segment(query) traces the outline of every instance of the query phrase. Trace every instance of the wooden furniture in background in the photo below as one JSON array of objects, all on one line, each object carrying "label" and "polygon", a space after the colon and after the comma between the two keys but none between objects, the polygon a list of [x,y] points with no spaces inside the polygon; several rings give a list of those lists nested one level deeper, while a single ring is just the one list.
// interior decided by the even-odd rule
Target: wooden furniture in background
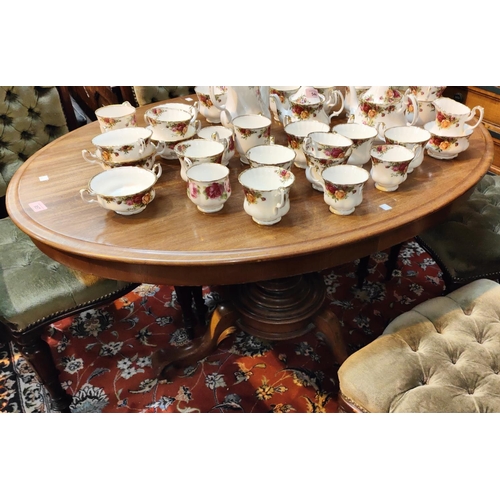
[{"label": "wooden furniture in background", "polygon": [[494,146],[494,156],[492,165],[490,170],[500,176],[500,86],[481,87],[473,86],[469,86],[465,102],[466,105],[471,108],[477,105],[484,107],[484,114],[483,123],[490,133],[492,137]]}]

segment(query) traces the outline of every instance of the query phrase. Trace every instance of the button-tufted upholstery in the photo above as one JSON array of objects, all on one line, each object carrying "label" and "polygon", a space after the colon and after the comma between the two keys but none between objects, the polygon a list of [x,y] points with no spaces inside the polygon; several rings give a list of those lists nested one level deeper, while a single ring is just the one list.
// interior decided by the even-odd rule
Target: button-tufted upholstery
[{"label": "button-tufted upholstery", "polygon": [[[72,399],[62,388],[58,379],[58,373],[48,345],[42,338],[48,325],[63,318],[110,302],[132,290],[137,284],[99,278],[74,271],[54,261],[41,252],[27,236],[4,213],[0,217],[0,333],[15,343],[34,369],[40,380],[50,394],[54,409],[67,412]],[[57,87],[0,87],[0,195],[4,195],[10,181],[17,170],[27,158],[53,140],[69,132]]]},{"label": "button-tufted upholstery", "polygon": [[53,140],[68,132],[65,115],[64,115],[57,88],[53,86],[0,86],[0,196],[5,196],[6,188],[12,177],[22,163],[34,153]]},{"label": "button-tufted upholstery", "polygon": [[481,278],[498,279],[500,275],[500,176],[494,175],[486,175],[478,184],[469,199],[455,210],[445,222],[420,234],[417,239],[422,246],[429,252],[443,270],[447,291],[451,291],[455,287]]},{"label": "button-tufted upholstery", "polygon": [[152,103],[185,95],[194,93],[194,88],[186,86],[134,86],[133,89],[138,105],[141,106]]},{"label": "button-tufted upholstery", "polygon": [[374,412],[404,412],[443,413],[500,412],[500,284],[483,278],[473,282],[444,296],[431,299],[403,314],[390,323],[381,336],[349,357],[339,369],[340,399],[361,411]]}]

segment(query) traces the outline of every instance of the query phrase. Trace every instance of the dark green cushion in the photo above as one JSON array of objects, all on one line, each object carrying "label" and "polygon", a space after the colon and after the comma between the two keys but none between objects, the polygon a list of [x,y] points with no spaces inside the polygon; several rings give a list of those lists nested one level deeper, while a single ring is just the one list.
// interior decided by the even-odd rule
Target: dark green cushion
[{"label": "dark green cushion", "polygon": [[21,332],[41,320],[96,300],[122,289],[126,292],[129,283],[105,279],[85,279],[79,274],[49,258],[36,247],[28,236],[21,231],[10,219],[0,219],[0,321],[7,323],[17,331]]},{"label": "dark green cushion", "polygon": [[468,282],[475,279],[484,278],[495,278],[500,276],[500,177],[495,175],[486,175],[478,184],[469,199],[452,213],[447,221],[422,233],[418,237],[424,246],[438,262],[441,267],[456,281]]}]

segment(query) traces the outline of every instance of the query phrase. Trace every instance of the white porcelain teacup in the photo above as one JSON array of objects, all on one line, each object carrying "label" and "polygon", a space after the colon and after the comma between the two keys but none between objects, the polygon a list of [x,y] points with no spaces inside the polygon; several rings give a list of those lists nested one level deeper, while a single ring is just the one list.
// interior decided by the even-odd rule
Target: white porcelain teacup
[{"label": "white porcelain teacup", "polygon": [[338,124],[332,127],[332,132],[335,132],[348,138],[353,142],[352,151],[348,162],[355,165],[363,165],[371,159],[370,152],[372,146],[378,134],[377,128],[360,123],[344,123]]},{"label": "white porcelain teacup", "polygon": [[253,221],[260,225],[273,225],[279,222],[290,210],[290,206],[289,191],[295,180],[294,174],[288,170],[280,168],[268,166],[261,166],[247,169],[240,173],[238,179],[243,188],[245,194],[244,207],[245,212],[252,217]]},{"label": "white porcelain teacup", "polygon": [[197,164],[202,163],[222,163],[222,160],[224,152],[224,145],[216,141],[205,139],[190,139],[179,143],[173,148],[180,162],[181,166],[180,174],[182,179],[187,182],[188,179],[186,174],[188,169]]},{"label": "white porcelain teacup", "polygon": [[93,138],[92,142],[99,152],[103,161],[114,162],[135,161],[141,159],[146,149],[150,146],[151,142],[152,131],[142,127],[132,127],[113,130],[99,135]]},{"label": "white porcelain teacup", "polygon": [[195,125],[196,120],[194,114],[184,109],[160,106],[156,106],[146,111],[144,117],[146,121],[156,136],[160,137],[162,140],[170,142],[181,140],[187,135],[190,129],[190,125]]},{"label": "white porcelain teacup", "polygon": [[296,155],[295,151],[290,148],[289,147],[277,144],[266,144],[264,145],[259,145],[252,148],[247,152],[246,156],[251,167],[266,166],[264,165],[278,167],[290,170],[294,162]]},{"label": "white porcelain teacup", "polygon": [[88,187],[80,190],[80,195],[83,201],[90,203],[96,202],[105,209],[110,210],[122,215],[131,215],[140,213],[152,202],[155,196],[154,186],[161,175],[162,169],[160,164],[156,164],[151,171],[140,167],[128,166],[103,171],[91,178],[88,184]]},{"label": "white porcelain teacup", "polygon": [[[196,86],[194,90],[198,98],[198,107],[201,114],[208,121],[206,122],[217,124],[221,122],[220,116],[221,112],[220,108],[214,105],[210,96],[209,86]],[[226,104],[227,100],[227,87],[219,86],[214,86],[214,97],[216,100],[218,105],[222,106]]]},{"label": "white porcelain teacup", "polygon": [[135,127],[137,123],[136,114],[136,108],[127,101],[120,104],[116,104],[105,106],[98,108],[95,112],[102,134],[103,133],[113,130],[130,127]]},{"label": "white porcelain teacup", "polygon": [[246,154],[249,149],[255,146],[265,144],[269,144],[270,140],[271,123],[271,119],[259,114],[249,114],[235,117],[230,124],[234,131],[236,143],[236,149],[239,153],[241,163],[249,164]]},{"label": "white porcelain teacup", "polygon": [[385,130],[384,135],[387,144],[397,144],[405,147],[414,152],[415,156],[408,168],[408,173],[410,173],[416,168],[421,165],[424,158],[424,152],[425,146],[431,137],[430,132],[421,127],[413,126],[397,126]]},{"label": "white porcelain teacup", "polygon": [[82,155],[85,160],[90,163],[97,163],[105,170],[125,166],[137,166],[151,170],[155,163],[156,157],[162,155],[166,148],[165,142],[156,144],[152,143],[151,142],[140,159],[132,161],[128,160],[122,162],[118,162],[111,160],[104,160],[98,149],[95,153],[93,153],[87,150],[82,150]]},{"label": "white porcelain teacup", "polygon": [[197,207],[202,213],[214,213],[220,211],[223,207],[225,203],[231,195],[231,187],[229,177],[229,169],[224,165],[217,163],[201,163],[191,167],[187,172],[187,194],[189,198]]},{"label": "white porcelain teacup", "polygon": [[453,159],[460,153],[468,149],[470,137],[473,133],[474,129],[466,125],[465,128],[464,134],[455,137],[438,135],[441,134],[436,131],[435,122],[431,122],[424,127],[430,134],[430,138],[425,147],[429,156],[439,159]]},{"label": "white porcelain teacup", "polygon": [[370,177],[368,171],[359,166],[348,164],[326,167],[321,173],[319,180],[323,188],[324,198],[325,203],[329,206],[329,210],[333,213],[339,215],[347,215],[352,214],[357,206],[361,204],[363,197],[363,187]]},{"label": "white porcelain teacup", "polygon": [[[478,105],[471,108],[450,98],[443,97],[432,101],[436,111],[436,117],[435,122],[442,136],[458,136],[464,134],[466,124],[471,129],[476,128],[482,121],[484,113],[484,108]],[[476,123],[472,125],[467,123],[476,116],[476,112],[480,113]]]},{"label": "white porcelain teacup", "polygon": [[221,125],[212,125],[200,129],[198,133],[198,137],[204,139],[217,141],[224,145],[224,152],[221,164],[227,165],[234,156],[235,152],[235,140],[233,131],[230,129]]},{"label": "white porcelain teacup", "polygon": [[391,192],[397,190],[402,183],[406,180],[409,165],[416,155],[404,146],[392,144],[385,144],[372,147],[371,153],[372,163],[370,174],[375,183],[375,187],[382,191]]},{"label": "white porcelain teacup", "polygon": [[330,132],[330,126],[320,121],[312,120],[298,120],[300,121],[291,122],[284,127],[285,134],[287,138],[288,146],[295,151],[296,155],[295,164],[298,168],[307,169],[307,163],[302,146],[305,138],[312,132],[320,131],[325,132]]},{"label": "white porcelain teacup", "polygon": [[350,139],[338,133],[328,132],[312,132],[304,139],[303,146],[304,151],[309,151],[314,157],[335,160],[340,164],[343,163],[347,163],[353,149],[353,141]]}]

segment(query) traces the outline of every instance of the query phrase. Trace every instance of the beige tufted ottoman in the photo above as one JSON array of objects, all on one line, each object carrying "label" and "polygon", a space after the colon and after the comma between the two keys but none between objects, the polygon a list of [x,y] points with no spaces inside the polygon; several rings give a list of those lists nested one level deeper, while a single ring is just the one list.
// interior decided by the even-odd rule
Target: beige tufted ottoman
[{"label": "beige tufted ottoman", "polygon": [[500,412],[500,284],[484,278],[473,282],[444,296],[431,299],[403,314],[390,323],[381,336],[349,357],[339,369],[339,412],[407,412],[444,413]]}]

